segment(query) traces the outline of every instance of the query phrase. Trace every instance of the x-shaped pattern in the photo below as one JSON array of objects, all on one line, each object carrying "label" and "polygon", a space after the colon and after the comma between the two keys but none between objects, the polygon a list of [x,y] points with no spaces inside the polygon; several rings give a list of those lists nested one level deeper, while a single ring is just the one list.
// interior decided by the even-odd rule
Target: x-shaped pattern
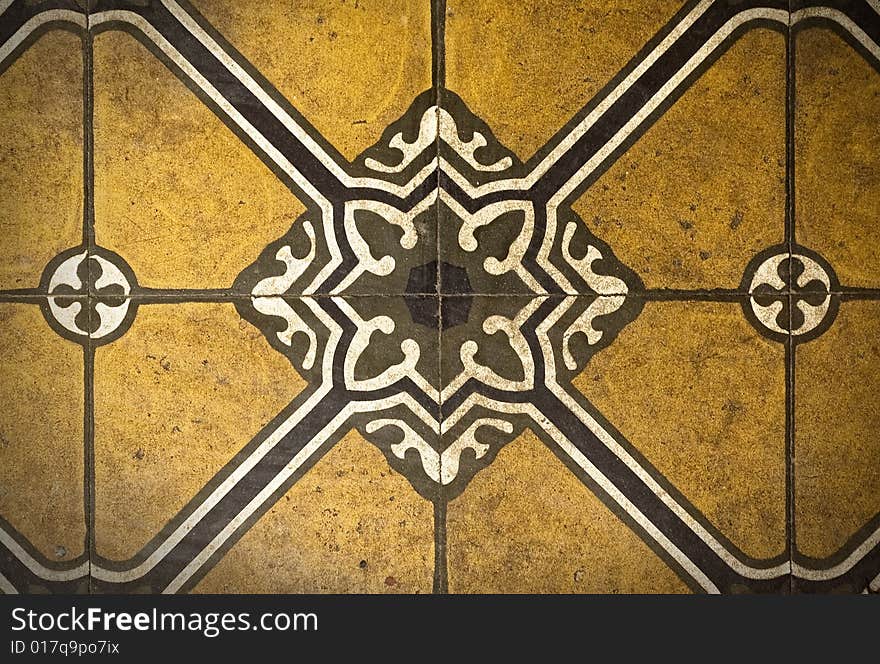
[{"label": "x-shaped pattern", "polygon": [[[174,0],[145,3],[98,1],[84,14],[61,3],[0,1],[0,67],[44,31],[60,26],[93,35],[108,29],[126,29],[152,50],[232,128],[309,207],[297,232],[305,234],[305,253],[282,252],[285,240],[270,246],[268,259],[283,267],[268,275],[255,268],[239,277],[254,296],[239,312],[256,322],[310,380],[309,387],[282,412],[132,560],[121,563],[90,557],[67,564],[48,563],[5,523],[0,531],[1,581],[6,591],[43,586],[56,591],[71,590],[87,575],[95,588],[120,592],[142,589],[176,592],[189,589],[242,533],[353,425],[371,435],[392,463],[419,461],[425,478],[410,481],[425,495],[441,502],[456,494],[478,467],[459,473],[459,465],[490,460],[501,444],[527,427],[534,429],[568,466],[695,588],[714,593],[744,587],[761,592],[783,589],[794,576],[802,589],[842,584],[876,587],[880,578],[880,515],[831,561],[817,562],[786,553],[772,560],[751,560],[716,531],[569,383],[587,357],[639,312],[624,302],[637,277],[615,262],[607,247],[573,224],[569,205],[743,32],[760,25],[785,32],[814,21],[832,26],[876,66],[880,60],[880,24],[876,0],[854,0],[837,9],[809,3],[790,13],[788,2],[703,0],[690,2],[595,99],[588,104],[526,164],[505,151],[452,93],[438,87],[413,103],[436,138],[419,144],[421,133],[396,139],[393,125],[380,143],[396,150],[397,162],[369,152],[349,163],[198,16]],[[386,268],[361,248],[355,212],[368,211],[401,228],[403,246],[414,217],[443,204],[466,226],[466,220],[516,211],[531,232],[510,244],[519,252],[508,267],[528,289],[529,304],[498,318],[516,323],[508,336],[528,357],[521,380],[497,384],[484,376],[422,384],[408,371],[382,375],[378,382],[346,375],[344,356],[383,325],[352,310],[346,299],[362,275],[381,275]],[[466,455],[447,455],[448,442],[430,443],[422,454],[406,454],[413,413],[418,416],[419,438],[441,437],[450,430],[472,450]],[[503,433],[497,446],[474,435],[480,427]],[[446,131],[461,118],[467,116],[467,131]],[[584,311],[596,302],[600,310],[583,319]],[[301,332],[303,344],[290,343]]]}]

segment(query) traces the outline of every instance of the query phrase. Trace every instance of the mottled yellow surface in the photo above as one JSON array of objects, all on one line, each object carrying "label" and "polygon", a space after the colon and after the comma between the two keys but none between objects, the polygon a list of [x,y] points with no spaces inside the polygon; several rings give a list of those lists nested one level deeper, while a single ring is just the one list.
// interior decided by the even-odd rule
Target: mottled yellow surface
[{"label": "mottled yellow surface", "polygon": [[195,588],[196,593],[427,593],[432,589],[433,562],[433,505],[416,494],[406,479],[392,470],[381,453],[353,431],[336,445],[267,512],[202,580]]},{"label": "mottled yellow surface", "polygon": [[599,410],[722,533],[747,554],[756,558],[769,558],[783,552],[785,543],[785,367],[783,347],[758,335],[745,319],[738,303],[677,303],[647,303],[641,315],[622,331],[616,342],[593,357],[575,384]]},{"label": "mottled yellow surface", "polygon": [[581,483],[533,433],[528,432],[501,450],[493,464],[476,476],[463,494],[449,503],[447,524],[449,591],[459,593],[672,593],[689,592],[687,586],[642,540]]},{"label": "mottled yellow surface", "polygon": [[[786,374],[784,346],[760,336],[737,303],[653,301],[590,361],[573,385],[731,545],[753,559],[770,559],[786,550],[787,492],[792,489],[796,549],[820,560],[835,555],[880,509],[880,301],[844,301],[834,325],[819,338],[795,347],[793,488],[786,481]],[[737,288],[752,256],[783,241],[786,210],[786,39],[779,31],[760,28],[743,33],[572,206],[588,226],[651,289]],[[306,386],[300,375],[230,303],[143,304],[126,334],[96,350],[94,381],[94,534],[98,555],[117,562],[132,559]],[[143,286],[158,288],[225,288],[301,215],[306,205],[198,97],[133,36],[117,29],[94,37],[95,228],[97,244],[123,256]],[[448,504],[445,545],[450,593],[687,593],[690,589],[674,568],[592,492],[535,433],[526,430]],[[193,589],[202,593],[431,593],[435,574],[434,509],[372,444],[351,430],[236,540]],[[197,10],[346,159],[356,158],[431,85],[431,3],[426,0],[190,0]],[[523,160],[533,155],[614,78],[686,1],[446,0],[445,83]],[[798,32],[795,43],[795,240],[826,257],[845,286],[880,288],[880,73],[827,27]],[[83,349],[52,331],[36,303],[0,304],[0,515],[52,563],[82,557],[87,543]],[[81,37],[59,29],[37,38],[0,76],[0,289],[35,288],[48,261],[81,241],[83,218],[83,58]]]},{"label": "mottled yellow surface", "polygon": [[650,3],[622,3],[612,0],[598,0],[587,3],[564,0],[539,0],[532,2],[498,2],[494,0],[448,0],[446,28],[446,86],[459,94],[475,113],[487,121],[500,141],[524,159],[528,158],[562,127],[624,67],[684,3],[679,0],[656,0]]},{"label": "mottled yellow surface", "polygon": [[81,40],[71,33],[56,31],[43,36],[34,44],[0,76],[0,235],[2,239],[3,259],[0,263],[0,289],[35,288],[47,263],[64,249],[77,245],[81,242],[83,217],[83,154],[82,51]]},{"label": "mottled yellow surface", "polygon": [[97,350],[95,377],[96,540],[99,555],[116,560],[127,559],[139,551],[261,428],[280,412],[305,385],[286,359],[272,348],[258,330],[240,319],[232,304],[142,305],[131,329],[122,338]]},{"label": "mottled yellow surface", "polygon": [[0,304],[0,403],[4,404],[0,422],[0,514],[42,554],[52,561],[72,560],[83,553],[86,533],[84,507],[83,376],[82,348],[56,335],[45,322],[38,306],[31,304]]},{"label": "mottled yellow surface", "polygon": [[838,551],[856,531],[880,511],[880,412],[877,407],[877,396],[880,392],[880,302],[848,302],[842,304],[837,318],[831,328],[822,336],[797,348],[795,464],[795,518],[797,546],[800,553],[819,558],[828,556]]},{"label": "mottled yellow surface", "polygon": [[797,97],[795,133],[796,213],[796,235],[798,242],[822,254],[832,265],[842,283],[851,286],[880,287],[880,138],[880,74],[856,51],[830,30],[810,29],[798,34],[796,41],[796,83]]},{"label": "mottled yellow surface", "polygon": [[785,37],[774,31],[756,30],[742,37],[573,205],[593,233],[608,243],[618,258],[637,272],[648,288],[737,288],[749,260],[762,249],[783,241],[785,213]]},{"label": "mottled yellow surface", "polygon": [[242,2],[238,0],[195,0],[194,5],[223,36],[283,94],[285,98],[347,158],[352,159],[378,140],[387,125],[399,118],[418,94],[431,86],[430,3],[407,0],[306,0],[302,2]]},{"label": "mottled yellow surface", "polygon": [[120,254],[131,265],[141,285],[172,288],[217,288],[230,286],[237,275],[257,257],[266,244],[286,232],[304,207],[266,165],[154,56],[126,32],[101,33],[95,40],[95,226],[97,243]]}]

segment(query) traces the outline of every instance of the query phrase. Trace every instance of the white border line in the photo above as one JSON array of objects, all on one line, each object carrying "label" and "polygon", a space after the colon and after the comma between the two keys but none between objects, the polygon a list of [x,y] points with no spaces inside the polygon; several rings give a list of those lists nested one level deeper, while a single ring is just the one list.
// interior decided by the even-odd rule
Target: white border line
[{"label": "white border line", "polygon": [[46,567],[25,550],[5,529],[0,528],[0,541],[30,572],[39,577],[49,581],[64,582],[78,579],[88,574],[89,570],[89,564],[86,560],[76,567],[66,570],[57,570]]},{"label": "white border line", "polygon": [[[781,10],[753,9],[737,15],[721,28],[601,150],[570,179],[548,207],[548,236],[556,221],[556,206],[584,179],[740,24],[761,18],[792,24],[814,16],[833,20],[847,30],[879,61],[880,47],[842,12],[826,7],[813,7],[790,14]],[[338,344],[339,327],[329,318],[331,333],[325,353],[325,381],[299,409],[277,427],[239,467],[141,564],[122,573],[93,566],[94,576],[103,581],[117,582],[135,580],[150,571],[229,490],[330,390],[326,382],[326,362]],[[332,230],[332,207],[298,170],[209,83],[159,32],[137,14],[123,11],[109,11],[90,17],[88,25],[117,20],[134,25],[180,67],[252,140],[322,208],[325,230]],[[498,181],[474,188],[443,159],[441,166],[471,198],[495,191],[528,189],[570,148],[706,10],[713,0],[702,0],[645,59],[524,179]],[[350,177],[303,129],[172,0],[162,0],[166,6],[205,47],[212,51],[223,63],[306,147],[348,187],[369,187],[406,195],[430,176],[437,166],[428,166],[402,187],[378,179]],[[554,374],[548,386],[620,458],[735,571],[749,578],[772,578],[790,570],[787,563],[768,569],[753,568],[742,563],[674,501],[597,422],[555,382],[555,365],[547,361]],[[288,465],[178,576],[165,591],[177,590],[267,498],[321,446],[313,440]],[[649,522],[642,524],[643,515],[591,464],[555,427],[565,451],[707,589],[715,588],[699,569],[689,569],[690,561]],[[0,541],[36,576],[52,581],[68,581],[88,574],[89,563],[64,571],[48,569],[27,553],[10,535],[0,528]],[[840,564],[825,570],[813,570],[796,564],[790,568],[796,577],[812,580],[829,580],[847,572],[880,542],[880,527]],[[69,10],[51,10],[32,17],[0,49],[0,63],[36,28],[50,21],[65,21],[87,28],[86,16]],[[325,232],[332,259],[341,263],[341,257],[332,232]],[[360,402],[347,415],[397,399],[393,397],[375,402]],[[537,424],[550,424],[528,405],[532,417]],[[1,0],[0,15],[11,5],[12,0]],[[878,0],[868,0],[870,6],[880,14]],[[3,576],[1,589],[14,588]],[[545,251],[538,256],[549,265],[549,253]],[[316,315],[326,324],[328,320],[316,311]]]},{"label": "white border line", "polygon": [[537,332],[544,356],[545,368],[545,384],[593,434],[633,472],[652,492],[735,572],[747,578],[758,579],[772,579],[791,572],[788,561],[771,568],[758,568],[745,564],[736,557],[695,519],[631,456],[623,446],[567,393],[557,382],[555,367],[555,360],[549,338],[549,330],[573,303],[573,296],[562,301],[548,317],[538,325]]},{"label": "white border line", "polygon": [[62,21],[71,23],[85,29],[87,25],[85,15],[69,10],[50,10],[34,16],[22,25],[0,48],[0,63],[4,62],[9,55],[35,30],[46,23],[54,21]]},{"label": "white border line", "polygon": [[17,590],[1,572],[0,575],[0,591],[7,595],[12,594],[18,594]]},{"label": "white border line", "polygon": [[15,0],[0,0],[0,15],[2,15],[11,5],[14,1]]},{"label": "white border line", "polygon": [[[304,299],[317,318],[331,331],[322,359],[322,382],[318,389],[293,413],[278,425],[222,483],[216,487],[202,503],[141,563],[135,567],[122,571],[109,570],[93,564],[93,576],[99,580],[111,582],[127,582],[137,579],[151,571],[201,520],[218,503],[249,473],[251,469],[275,447],[287,433],[309,413],[332,388],[332,379],[333,361],[342,332],[341,328],[312,300]],[[301,458],[301,453],[295,457],[303,464],[308,456]],[[310,445],[308,448],[312,454],[317,448]]]},{"label": "white border line", "polygon": [[[880,46],[875,42],[856,24],[847,16],[838,10],[826,7],[811,7],[795,11],[791,16],[791,25],[810,18],[825,18],[837,23],[856,38],[858,42],[880,62]],[[880,4],[875,0],[868,0],[873,9],[880,15]]]}]

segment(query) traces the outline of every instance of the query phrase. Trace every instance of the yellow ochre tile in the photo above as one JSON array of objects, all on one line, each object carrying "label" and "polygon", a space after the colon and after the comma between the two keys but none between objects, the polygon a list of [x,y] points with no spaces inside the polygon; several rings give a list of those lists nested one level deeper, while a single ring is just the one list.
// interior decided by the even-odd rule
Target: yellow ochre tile
[{"label": "yellow ochre tile", "polygon": [[201,581],[193,591],[203,593],[431,593],[434,562],[433,505],[415,493],[407,480],[392,470],[380,452],[353,431],[341,440],[263,516]]},{"label": "yellow ochre tile", "polygon": [[494,0],[448,0],[446,15],[446,86],[461,96],[474,112],[488,123],[499,140],[521,158],[527,159],[557,132],[627,64],[683,4],[680,0],[661,0],[649,3],[622,3],[616,0],[576,3],[565,0],[538,0],[534,2],[498,2]]},{"label": "yellow ochre tile", "polygon": [[245,4],[237,0],[195,0],[194,5],[204,16],[325,138],[349,160],[377,141],[386,127],[401,116],[420,92],[431,87],[431,56],[430,3],[407,0],[378,0],[343,2],[327,0],[310,0],[293,4],[276,0]]},{"label": "yellow ochre tile", "polygon": [[81,347],[58,336],[49,328],[36,304],[5,304],[0,304],[0,396],[4,405],[0,425],[0,515],[25,536],[41,555],[54,562],[72,560],[83,554],[86,534],[86,517],[84,511],[84,464],[85,452],[83,432],[84,411],[83,353]]},{"label": "yellow ochre tile", "polygon": [[835,553],[864,525],[880,511],[880,420],[877,413],[877,396],[880,385],[877,369],[880,361],[880,302],[842,302],[837,318],[830,329],[817,339],[798,346],[796,353],[797,362],[794,469],[795,487],[795,529],[798,552],[811,557],[824,558]]},{"label": "yellow ochre tile", "polygon": [[[880,515],[880,420],[877,415],[880,356],[880,74],[871,54],[873,0],[793,12],[729,0],[578,0],[312,0],[128,2],[120,13],[94,17],[114,3],[52,2],[0,2],[0,402],[0,591],[252,593],[613,593],[880,591],[876,525]],[[576,143],[551,142],[654,48],[663,34],[665,54],[626,81],[623,96]],[[273,97],[243,93],[241,68],[219,69],[211,37]],[[53,296],[34,291],[49,263],[56,267]],[[163,540],[182,513],[197,518]],[[554,146],[547,170],[528,172]]]},{"label": "yellow ochre tile", "polygon": [[70,32],[55,31],[42,36],[0,75],[0,228],[4,257],[0,265],[0,289],[35,288],[46,265],[57,253],[81,243],[83,220],[83,117],[82,41]]},{"label": "yellow ochre tile", "polygon": [[296,396],[305,384],[286,359],[270,347],[261,333],[239,318],[232,304],[141,305],[131,329],[120,340],[98,349],[95,364],[95,521],[97,553],[112,560],[126,560],[135,554],[243,447]]},{"label": "yellow ochre tile", "polygon": [[637,272],[647,288],[709,289],[738,287],[748,261],[760,250],[783,241],[785,224],[785,36],[763,28],[744,35],[685,92],[632,147],[595,182],[573,206],[592,232],[609,244],[617,257]]},{"label": "yellow ochre tile", "polygon": [[305,208],[267,166],[146,48],[125,32],[107,32],[95,38],[95,231],[98,244],[121,255],[131,266],[141,285],[159,288],[226,288],[270,240],[286,232]]},{"label": "yellow ochre tile", "polygon": [[732,544],[754,559],[770,558],[784,552],[786,511],[785,357],[783,347],[758,335],[746,320],[738,303],[648,302],[639,317],[622,331],[613,344],[595,355],[574,384],[591,402]]},{"label": "yellow ochre tile", "polygon": [[796,36],[795,192],[795,229],[798,242],[820,253],[831,263],[841,283],[847,286],[880,288],[880,225],[877,220],[880,207],[880,73],[838,35],[827,29],[810,28]]},{"label": "yellow ochre tile", "polygon": [[492,465],[480,472],[460,497],[450,502],[447,517],[447,539],[449,590],[455,593],[688,593],[689,589],[676,573],[571,473],[533,433],[527,432],[501,450]]}]

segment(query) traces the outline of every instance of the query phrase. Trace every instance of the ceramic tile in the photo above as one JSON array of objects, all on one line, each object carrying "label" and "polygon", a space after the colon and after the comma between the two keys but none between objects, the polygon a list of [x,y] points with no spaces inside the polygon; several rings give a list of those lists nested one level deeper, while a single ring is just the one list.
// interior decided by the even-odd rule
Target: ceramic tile
[{"label": "ceramic tile", "polygon": [[786,183],[786,37],[773,29],[755,29],[734,42],[613,165],[600,174],[573,206],[592,232],[610,244],[617,256],[641,276],[647,288],[690,289],[737,288],[744,266],[753,255],[768,246],[783,243],[785,227]]},{"label": "ceramic tile", "polygon": [[415,97],[431,86],[431,3],[402,0],[347,1],[312,0],[294,5],[284,2],[263,2],[253,5],[231,0],[195,0],[193,4],[209,26],[213,27],[309,122],[348,160],[352,160],[374,143],[390,124],[401,116]]},{"label": "ceramic tile", "polygon": [[786,358],[784,346],[762,337],[745,319],[739,302],[659,302],[647,302],[636,320],[623,330],[612,345],[595,356],[573,383],[591,403],[659,473],[699,511],[719,534],[748,557],[758,560],[783,557],[786,549]]},{"label": "ceramic tile", "polygon": [[0,161],[0,227],[6,258],[0,266],[0,289],[36,288],[46,265],[56,254],[81,242],[83,222],[83,64],[81,38],[68,32],[55,31],[43,35],[17,59],[0,68]]},{"label": "ceramic tile", "polygon": [[547,446],[531,432],[526,432],[503,449],[494,463],[448,505],[447,538],[450,593],[686,593],[690,590],[673,569],[569,471]]},{"label": "ceramic tile", "polygon": [[797,179],[795,203],[796,235],[798,242],[822,254],[833,266],[841,282],[851,287],[880,288],[880,232],[875,222],[880,204],[880,125],[880,73],[840,35],[826,27],[810,27],[798,33],[795,42],[795,73],[796,97],[794,166]]},{"label": "ceramic tile", "polygon": [[875,129],[880,22],[874,0],[831,3],[743,0],[531,2],[367,0],[241,3],[230,0],[97,0],[92,2],[12,0],[0,13],[1,222],[10,250],[0,265],[0,315],[5,316],[2,446],[0,589],[30,592],[770,593],[880,590],[873,375],[876,367]]},{"label": "ceramic tile", "polygon": [[[880,490],[880,470],[876,462],[878,450],[878,423],[875,397],[878,388],[877,369],[880,353],[877,338],[880,321],[880,303],[873,301],[849,301],[841,304],[836,320],[824,335],[796,348],[797,378],[795,393],[794,507],[797,554],[801,564],[814,569],[837,564],[876,529]],[[862,591],[877,572],[858,564],[853,575],[835,584],[837,590]],[[814,584],[804,584],[808,590]]]},{"label": "ceramic tile", "polygon": [[238,274],[264,248],[264,234],[283,234],[305,209],[302,203],[219,118],[134,36],[121,30],[111,30],[94,36],[95,241],[123,257],[145,287],[169,289],[202,288],[229,288]]},{"label": "ceramic tile", "polygon": [[434,528],[432,504],[414,492],[405,477],[394,471],[376,447],[354,432],[347,435],[271,508],[230,550],[193,590],[199,593],[347,592],[370,593],[430,593],[433,586],[434,562]]},{"label": "ceramic tile", "polygon": [[524,160],[539,152],[549,139],[605,87],[682,7],[680,0],[662,0],[648,4],[599,0],[592,2],[567,2],[563,0],[541,0],[525,3],[501,3],[490,0],[446,0],[446,83],[495,128],[497,136]]},{"label": "ceramic tile", "polygon": [[794,37],[794,66],[793,163],[795,183],[793,233],[801,254],[800,274],[792,280],[792,318],[803,319],[804,328],[815,326],[796,347],[793,360],[793,492],[796,589],[806,592],[859,592],[880,590],[876,554],[870,545],[877,533],[876,424],[873,384],[878,359],[876,346],[878,269],[874,217],[880,195],[877,105],[880,89],[876,55],[835,22],[806,21]]},{"label": "ceramic tile", "polygon": [[[62,570],[77,569],[87,562],[87,524],[85,487],[83,482],[86,451],[84,445],[83,351],[79,346],[59,337],[46,323],[37,304],[21,302],[0,304],[0,361],[2,368],[0,395],[5,405],[0,423],[0,528],[13,534],[29,556],[45,569]],[[35,576],[4,552],[3,575],[29,592],[45,592],[52,584]],[[67,592],[80,592],[87,582],[58,584]]]},{"label": "ceramic tile", "polygon": [[304,382],[285,358],[274,352],[259,331],[239,318],[232,304],[191,303],[175,306],[141,305],[131,329],[116,342],[99,348],[96,353],[94,386],[95,526],[96,555],[109,560],[129,560],[145,548],[160,532],[238,452],[304,388]]}]

